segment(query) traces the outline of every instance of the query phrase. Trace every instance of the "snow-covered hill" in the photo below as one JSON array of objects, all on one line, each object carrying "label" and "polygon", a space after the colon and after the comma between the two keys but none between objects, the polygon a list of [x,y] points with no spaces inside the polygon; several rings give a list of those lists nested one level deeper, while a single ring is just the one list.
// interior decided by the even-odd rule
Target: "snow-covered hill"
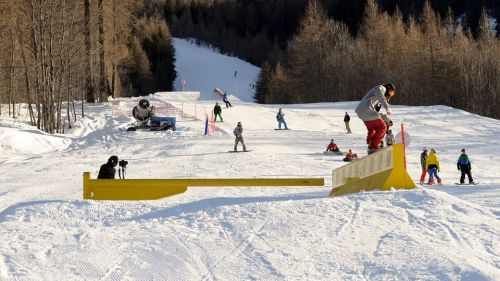
[{"label": "snow-covered hill", "polygon": [[[411,191],[373,192],[328,198],[331,170],[344,164],[339,157],[322,155],[329,139],[334,138],[341,148],[365,155],[365,127],[353,112],[356,102],[291,105],[260,105],[243,101],[252,99],[233,100],[234,107],[223,110],[224,123],[218,123],[219,131],[211,136],[203,136],[203,122],[178,119],[177,132],[125,132],[118,129],[133,120],[126,115],[139,99],[123,99],[107,104],[87,105],[85,117],[66,136],[48,136],[20,122],[0,116],[0,280],[390,280],[500,280],[500,201],[498,195],[500,188],[499,152],[497,142],[500,135],[500,121],[482,117],[444,106],[420,107],[394,106],[393,113],[396,128],[403,121],[412,142],[407,151],[408,171],[415,181],[420,176],[419,155],[423,147],[436,148],[442,164],[441,174],[445,187],[420,187]],[[227,178],[250,177],[325,177],[326,187],[307,187],[189,188],[185,194],[156,201],[87,201],[82,199],[82,173],[90,170],[95,177],[100,166],[112,154],[129,161],[127,178]],[[472,160],[474,178],[482,184],[474,186],[456,186],[459,176],[455,164],[461,148],[466,148]],[[238,120],[243,123],[245,140],[251,153],[227,153],[234,145],[232,131]],[[205,100],[194,103],[171,103],[192,115],[211,111],[215,101]],[[280,106],[285,113],[291,131],[276,131],[275,113]],[[351,112],[353,135],[344,134],[343,117],[345,111]],[[178,56],[178,70],[185,62]],[[156,95],[156,103],[168,102]]]}]

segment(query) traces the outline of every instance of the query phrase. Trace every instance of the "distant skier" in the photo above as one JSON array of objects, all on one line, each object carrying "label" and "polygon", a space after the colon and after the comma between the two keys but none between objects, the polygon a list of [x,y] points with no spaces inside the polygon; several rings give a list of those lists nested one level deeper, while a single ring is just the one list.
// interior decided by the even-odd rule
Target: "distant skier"
[{"label": "distant skier", "polygon": [[343,161],[348,162],[352,161],[358,158],[357,154],[353,153],[351,149],[349,149],[348,152],[343,160]]},{"label": "distant skier", "polygon": [[438,175],[437,173],[440,172],[440,166],[438,157],[435,150],[431,148],[431,151],[428,156],[426,160],[426,168],[429,174],[429,178],[428,183],[430,185],[434,184],[434,177],[437,179],[438,185],[442,185],[442,183],[441,179]]},{"label": "distant skier", "polygon": [[347,112],[345,112],[344,121],[346,127],[347,133],[347,134],[351,134],[352,133],[350,127],[349,123],[350,121],[350,117]]},{"label": "distant skier", "polygon": [[106,164],[101,165],[97,179],[115,179],[116,170],[115,167],[117,166],[118,162],[118,157],[113,155],[108,160]]},{"label": "distant skier", "polygon": [[219,104],[218,103],[217,101],[215,106],[213,110],[214,114],[214,119],[215,123],[217,120],[217,116],[219,116],[221,122],[223,122],[223,119],[221,115],[222,110]]},{"label": "distant skier", "polygon": [[231,103],[229,102],[227,92],[224,92],[223,99],[224,103],[225,102],[226,106],[227,107],[225,108],[232,107]]},{"label": "distant skier", "polygon": [[339,147],[338,149],[337,143],[336,145],[334,141],[332,138],[328,146],[327,147],[325,152],[340,152]]},{"label": "distant skier", "polygon": [[461,149],[461,154],[458,159],[457,163],[457,167],[459,171],[461,171],[460,183],[463,184],[465,179],[465,175],[467,175],[470,184],[474,184],[474,182],[471,173],[471,163],[465,151],[465,149]]},{"label": "distant skier", "polygon": [[242,124],[241,122],[238,122],[236,127],[233,132],[235,136],[235,141],[234,150],[236,153],[238,144],[240,141],[243,147],[243,151],[246,151],[246,148],[242,134],[243,131]]},{"label": "distant skier", "polygon": [[389,146],[393,145],[395,142],[395,138],[393,134],[391,129],[388,129],[386,134],[385,141],[386,145]]},{"label": "distant skier", "polygon": [[284,116],[285,114],[283,113],[281,108],[279,108],[279,110],[276,116],[277,122],[278,120],[278,126],[280,130],[281,128],[281,124],[284,124],[285,130],[288,130],[287,124],[284,118]]},{"label": "distant skier", "polygon": [[420,184],[423,184],[425,180],[425,177],[427,173],[426,163],[428,155],[427,152],[428,152],[427,148],[424,148],[423,151],[420,156],[420,160],[422,171],[420,179]]},{"label": "distant skier", "polygon": [[358,105],[355,110],[360,119],[362,120],[367,128],[367,135],[368,153],[370,154],[379,150],[380,144],[386,133],[387,126],[382,117],[383,116],[374,109],[379,102],[383,108],[384,107],[389,116],[391,112],[389,105],[390,98],[395,95],[395,85],[388,83],[390,84],[379,85],[371,89],[363,98]]}]

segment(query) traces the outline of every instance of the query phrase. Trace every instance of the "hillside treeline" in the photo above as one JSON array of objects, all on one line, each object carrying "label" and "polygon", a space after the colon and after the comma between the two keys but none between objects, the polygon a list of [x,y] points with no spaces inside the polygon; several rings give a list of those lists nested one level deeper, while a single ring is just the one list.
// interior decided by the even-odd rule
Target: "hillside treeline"
[{"label": "hillside treeline", "polygon": [[[219,0],[215,1],[199,0],[155,0],[159,3],[165,3],[164,10],[174,37],[191,37],[211,44],[225,53],[231,54],[259,66],[266,60],[275,62],[279,55],[279,51],[286,49],[296,33],[309,0]],[[449,8],[465,30],[470,30],[475,37],[479,32],[479,21],[483,8],[487,8],[491,17],[500,22],[500,5],[498,1],[488,0],[430,0],[431,7],[439,14],[441,18],[446,18]],[[345,24],[353,37],[358,34],[360,27],[366,0],[321,0],[320,2],[326,10],[328,17]],[[423,12],[425,0],[378,0],[379,7],[393,16],[397,10],[406,23],[411,18],[420,18]],[[500,35],[500,24],[495,27]]]},{"label": "hillside treeline", "polygon": [[316,0],[311,0],[301,21],[297,34],[275,64],[264,63],[258,80],[255,99],[261,103],[298,103],[358,100],[374,85],[393,81],[397,87],[394,103],[410,105],[427,105],[444,104],[486,116],[500,118],[500,40],[493,35],[487,13],[483,11],[476,36],[469,30],[464,30],[450,11],[443,19],[426,3],[419,18],[409,18],[406,23],[398,10],[392,15],[382,11],[374,0],[368,0],[357,36],[353,37],[346,25],[328,17],[325,8]]},{"label": "hillside treeline", "polygon": [[[75,100],[84,100],[91,103],[107,101],[108,97],[131,96],[148,94],[155,91],[172,89],[176,74],[174,68],[174,51],[171,41],[171,35],[160,11],[150,12],[149,1],[113,0],[20,0],[16,1],[0,1],[0,104],[9,104],[8,108],[0,107],[0,114],[8,114],[14,117],[19,113],[16,104],[22,102],[28,103],[29,116],[32,124],[49,133],[62,132],[76,120]],[[83,102],[80,114],[84,114]]]}]

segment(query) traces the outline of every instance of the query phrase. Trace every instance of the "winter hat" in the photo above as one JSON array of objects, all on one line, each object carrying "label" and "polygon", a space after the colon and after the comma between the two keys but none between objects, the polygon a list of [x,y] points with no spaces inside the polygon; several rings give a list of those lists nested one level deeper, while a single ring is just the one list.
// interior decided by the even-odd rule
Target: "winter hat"
[{"label": "winter hat", "polygon": [[465,153],[465,149],[462,149],[461,152],[464,153]]},{"label": "winter hat", "polygon": [[238,121],[237,126],[242,126],[242,124],[243,123],[239,122]]},{"label": "winter hat", "polygon": [[112,156],[108,159],[108,163],[112,163],[114,167],[115,166],[116,166],[118,162],[118,157],[114,155]]},{"label": "winter hat", "polygon": [[428,152],[428,149],[427,148],[423,148],[423,152]]},{"label": "winter hat", "polygon": [[432,154],[433,153],[436,153],[436,150],[435,149],[431,149]]}]

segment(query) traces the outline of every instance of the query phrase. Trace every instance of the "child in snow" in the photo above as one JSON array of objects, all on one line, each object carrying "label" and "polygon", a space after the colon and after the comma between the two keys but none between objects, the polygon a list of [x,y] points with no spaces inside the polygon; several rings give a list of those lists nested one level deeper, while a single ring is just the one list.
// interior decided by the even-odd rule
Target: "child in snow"
[{"label": "child in snow", "polygon": [[461,154],[458,159],[457,163],[457,167],[459,171],[461,171],[460,183],[463,184],[465,179],[465,175],[469,176],[468,177],[469,183],[472,184],[474,183],[473,180],[471,173],[471,164],[469,159],[465,151],[465,149],[461,149]]},{"label": "child in snow", "polygon": [[358,116],[364,123],[367,129],[367,141],[369,154],[378,151],[380,147],[380,144],[384,137],[387,129],[387,126],[380,113],[376,111],[375,107],[380,103],[389,116],[391,112],[389,105],[389,100],[395,95],[395,85],[388,83],[390,84],[378,85],[371,89],[363,98],[355,110]]},{"label": "child in snow", "polygon": [[385,141],[386,145],[389,146],[393,145],[395,142],[395,138],[393,134],[392,135],[392,131],[393,130],[389,129],[386,134]]},{"label": "child in snow", "polygon": [[242,134],[243,131],[242,124],[241,122],[238,122],[236,127],[233,132],[235,136],[235,140],[234,151],[237,151],[237,146],[240,141],[243,147],[243,151],[246,151],[246,148]]},{"label": "child in snow", "polygon": [[426,164],[427,156],[428,158],[427,152],[428,152],[427,148],[424,148],[423,151],[420,156],[420,160],[422,171],[420,179],[420,184],[423,184],[425,180],[425,177],[427,173]]},{"label": "child in snow", "polygon": [[214,121],[217,121],[217,116],[219,116],[221,122],[223,122],[223,119],[221,115],[221,108],[218,103],[217,101],[215,106],[213,110],[214,114]]},{"label": "child in snow", "polygon": [[437,179],[438,185],[442,185],[442,184],[441,180],[437,173],[441,171],[440,170],[439,160],[435,150],[431,148],[431,151],[428,156],[426,160],[426,168],[429,174],[429,179],[428,184],[430,185],[434,184],[434,177]]},{"label": "child in snow", "polygon": [[340,152],[340,151],[337,145],[335,144],[333,139],[331,139],[331,141],[327,147],[325,152]]},{"label": "child in snow", "polygon": [[231,103],[229,102],[227,92],[225,92],[223,96],[223,101],[225,102],[226,106],[226,108],[231,107],[232,107]]},{"label": "child in snow", "polygon": [[286,123],[284,119],[284,113],[283,113],[281,108],[279,108],[279,110],[276,116],[276,118],[279,124],[278,125],[280,130],[281,128],[281,124],[283,123],[285,127],[286,130],[288,130],[287,124]]},{"label": "child in snow", "polygon": [[351,149],[349,149],[348,154],[347,152],[345,159],[344,157],[343,161],[349,162],[354,160],[358,158],[357,154],[353,153]]}]

